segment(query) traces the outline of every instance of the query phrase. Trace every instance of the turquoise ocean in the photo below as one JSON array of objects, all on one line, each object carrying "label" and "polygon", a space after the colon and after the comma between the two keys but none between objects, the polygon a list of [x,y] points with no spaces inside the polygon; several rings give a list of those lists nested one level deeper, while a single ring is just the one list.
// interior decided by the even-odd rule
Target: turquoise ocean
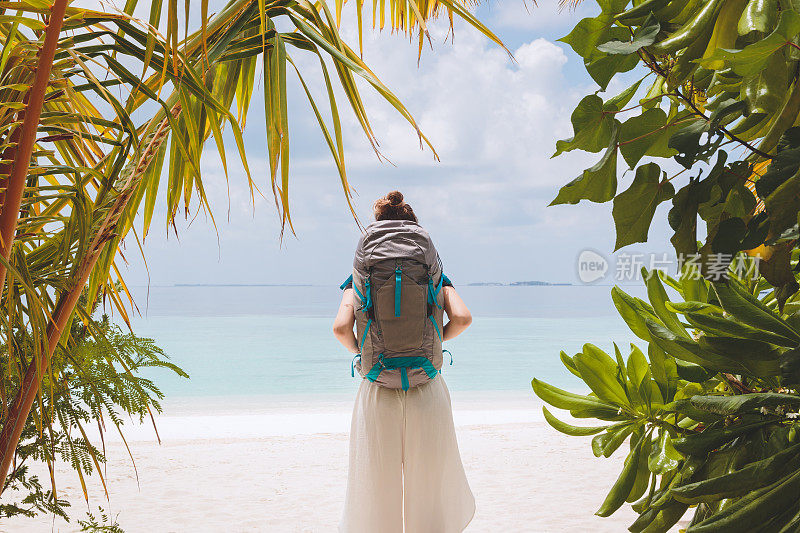
[{"label": "turquoise ocean", "polygon": [[[355,390],[359,379],[350,376],[351,355],[334,340],[330,328],[342,294],[337,287],[311,286],[178,286],[132,287],[140,314],[131,319],[136,335],[153,338],[177,364],[191,375],[187,381],[161,369],[147,372],[170,400],[210,398],[223,400],[266,395],[294,398],[343,396]],[[588,341],[612,353],[614,341],[628,354],[628,343],[637,341],[613,308],[609,286],[575,286],[465,286],[456,288],[473,313],[473,325],[466,333],[444,345],[453,353],[453,366],[446,360],[443,373],[452,391],[530,391],[530,380],[534,376],[563,388],[584,389],[582,383],[565,369],[559,359],[560,349],[574,355]],[[626,291],[639,295],[639,286],[625,287]]]}]

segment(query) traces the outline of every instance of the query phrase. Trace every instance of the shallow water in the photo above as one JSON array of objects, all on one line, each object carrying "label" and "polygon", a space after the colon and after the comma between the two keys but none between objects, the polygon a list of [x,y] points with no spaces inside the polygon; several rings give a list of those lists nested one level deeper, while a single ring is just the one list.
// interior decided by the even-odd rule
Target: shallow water
[{"label": "shallow water", "polygon": [[[135,333],[152,338],[192,377],[189,381],[160,370],[150,372],[161,389],[172,399],[187,397],[236,397],[266,395],[330,395],[354,391],[359,380],[350,377],[350,355],[332,338],[331,325],[340,297],[339,289],[327,287],[240,287],[177,286],[148,288],[133,288],[143,315],[132,320]],[[529,391],[532,376],[565,388],[583,388],[581,382],[565,370],[559,359],[560,349],[575,354],[586,341],[613,352],[612,341],[623,347],[636,339],[615,312],[607,286],[481,287],[458,287],[458,291],[474,314],[473,326],[459,338],[444,344],[454,355],[454,365],[447,364],[443,370],[451,390],[500,391]],[[638,293],[638,287],[629,287],[629,292]]]}]

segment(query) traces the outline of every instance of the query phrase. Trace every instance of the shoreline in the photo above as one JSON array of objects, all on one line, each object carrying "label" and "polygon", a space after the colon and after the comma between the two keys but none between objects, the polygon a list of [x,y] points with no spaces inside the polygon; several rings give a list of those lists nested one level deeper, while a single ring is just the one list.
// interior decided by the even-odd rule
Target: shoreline
[{"label": "shoreline", "polygon": [[[110,430],[106,435],[107,466],[106,475],[111,500],[107,502],[97,474],[87,480],[91,510],[97,515],[98,504],[116,518],[127,533],[260,531],[282,533],[335,531],[343,503],[348,461],[348,436],[352,396],[326,395],[314,403],[302,397],[257,406],[254,397],[219,399],[174,398],[165,404],[165,414],[157,418],[162,444],[157,443],[149,421],[137,428],[128,423],[123,428],[137,467],[135,472],[124,444]],[[540,401],[531,393],[451,391],[459,447],[478,510],[466,532],[623,532],[636,516],[627,506],[605,520],[593,515],[619,474],[624,457],[621,453],[606,459],[593,457],[589,438],[571,437],[558,433],[543,421]],[[87,508],[79,480],[64,464],[56,464],[59,497],[72,502],[72,524],[46,517],[10,520],[0,525],[0,532],[73,532]],[[49,485],[46,471],[41,472],[43,483]]]}]

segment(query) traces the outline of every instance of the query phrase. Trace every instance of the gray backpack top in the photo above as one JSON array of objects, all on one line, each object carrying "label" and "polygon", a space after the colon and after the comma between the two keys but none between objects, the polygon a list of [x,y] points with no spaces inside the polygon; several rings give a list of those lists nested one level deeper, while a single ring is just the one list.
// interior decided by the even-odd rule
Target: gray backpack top
[{"label": "gray backpack top", "polygon": [[370,224],[358,244],[355,255],[353,274],[341,287],[346,288],[351,280],[359,305],[356,310],[357,337],[361,353],[354,359],[354,367],[363,377],[384,387],[408,389],[433,379],[442,368],[443,294],[441,290],[444,276],[438,254],[428,233],[416,222],[405,220],[383,220]]}]

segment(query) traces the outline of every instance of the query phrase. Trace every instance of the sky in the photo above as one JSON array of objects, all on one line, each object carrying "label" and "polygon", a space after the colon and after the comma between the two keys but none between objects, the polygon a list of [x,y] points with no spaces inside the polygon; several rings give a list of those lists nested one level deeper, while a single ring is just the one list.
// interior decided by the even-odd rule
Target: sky
[{"label": "sky", "polygon": [[[441,161],[435,161],[429,149],[421,150],[415,131],[365,83],[361,92],[382,152],[392,163],[378,160],[348,108],[340,105],[344,131],[348,177],[357,194],[353,200],[361,220],[369,223],[374,200],[393,189],[401,190],[436,243],[446,271],[455,284],[490,281],[544,280],[554,282],[577,282],[576,259],[587,248],[609,257],[615,241],[610,203],[546,207],[560,188],[600,157],[575,151],[551,160],[556,140],[572,136],[570,114],[580,98],[599,89],[584,71],[581,59],[557,39],[568,33],[581,17],[593,15],[598,5],[588,0],[577,12],[558,11],[556,0],[542,0],[537,6],[517,0],[506,0],[479,6],[475,14],[502,39],[515,58],[465,24],[458,22],[451,42],[445,21],[431,25],[432,47],[426,47],[418,64],[415,43],[386,31],[365,37],[364,60],[383,82],[403,101],[437,150]],[[163,196],[145,244],[146,266],[133,239],[128,239],[123,276],[130,285],[285,283],[337,284],[349,274],[359,230],[348,209],[336,169],[301,87],[294,77],[289,89],[291,158],[290,206],[296,234],[281,234],[272,196],[251,201],[244,172],[236,163],[235,145],[230,140],[228,184],[212,140],[208,142],[202,165],[204,185],[211,201],[217,228],[205,214],[176,220],[177,234],[167,230]],[[252,175],[266,196],[270,190],[265,158],[262,93],[255,94],[245,133]],[[666,204],[662,204],[655,217],[648,245],[627,247],[622,253],[669,252]],[[295,53],[295,59],[319,102],[326,101],[315,57]],[[355,47],[358,43],[351,23],[341,28],[346,41]],[[611,97],[624,87],[616,80],[602,96]],[[345,5],[344,20],[355,20],[353,3]],[[632,181],[631,172],[620,179],[620,191]]]}]

